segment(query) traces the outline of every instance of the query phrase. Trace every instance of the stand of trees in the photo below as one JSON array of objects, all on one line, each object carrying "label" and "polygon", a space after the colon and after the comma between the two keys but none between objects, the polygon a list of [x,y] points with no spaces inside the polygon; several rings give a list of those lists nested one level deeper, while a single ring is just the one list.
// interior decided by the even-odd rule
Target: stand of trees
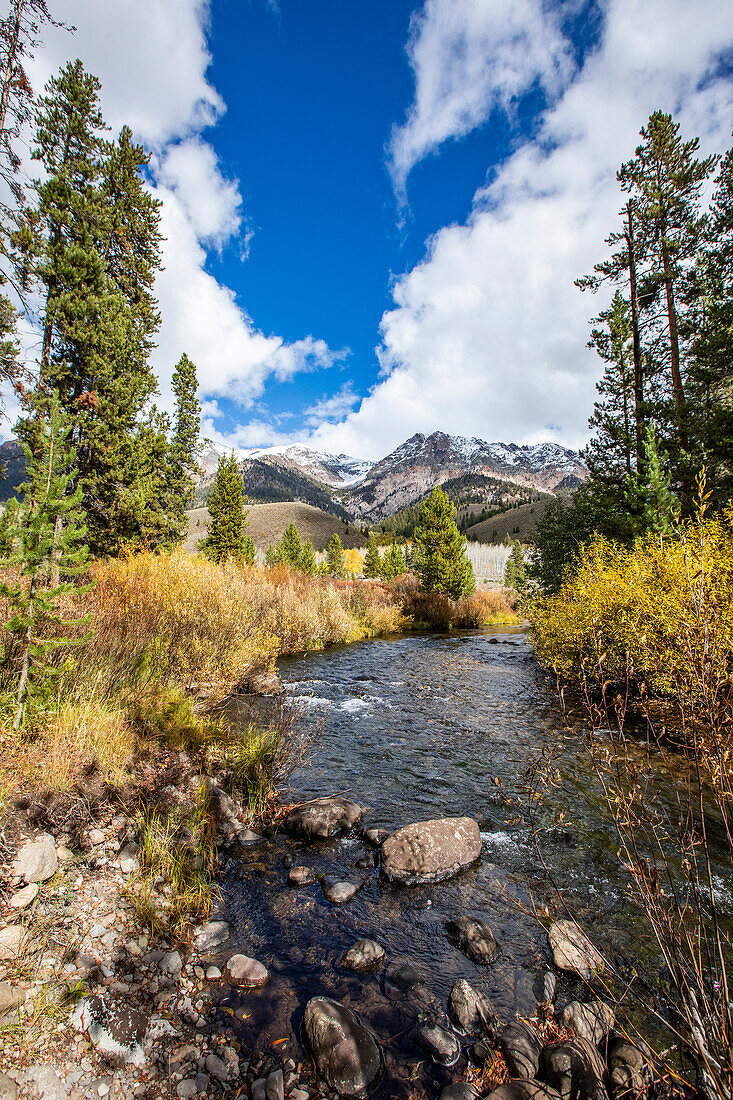
[{"label": "stand of trees", "polygon": [[[592,274],[577,281],[580,288],[594,292],[605,285],[614,289],[610,305],[594,319],[590,342],[605,364],[591,423],[594,435],[585,455],[591,475],[567,505],[559,500],[549,505],[536,531],[538,555],[534,573],[546,590],[556,589],[579,546],[589,541],[595,532],[626,544],[648,530],[666,532],[692,512],[695,477],[704,465],[713,506],[721,509],[733,491],[733,155],[699,157],[699,139],[684,139],[671,115],[656,110],[640,132],[641,141],[631,159],[620,166],[617,176],[624,199],[618,226],[607,239],[612,254],[597,264]],[[712,178],[714,194],[706,210],[701,195]]]}]

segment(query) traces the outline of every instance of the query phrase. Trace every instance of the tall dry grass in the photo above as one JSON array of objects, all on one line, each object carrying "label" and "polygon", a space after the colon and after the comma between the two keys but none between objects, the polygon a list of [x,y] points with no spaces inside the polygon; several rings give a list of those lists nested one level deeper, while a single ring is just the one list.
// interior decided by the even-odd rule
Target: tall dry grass
[{"label": "tall dry grass", "polygon": [[403,603],[405,613],[411,617],[415,625],[428,627],[438,630],[448,630],[454,628],[473,628],[504,624],[515,624],[520,621],[516,611],[516,595],[506,589],[481,589],[468,596],[454,601],[444,594],[425,592],[414,578],[408,578],[396,586]]}]

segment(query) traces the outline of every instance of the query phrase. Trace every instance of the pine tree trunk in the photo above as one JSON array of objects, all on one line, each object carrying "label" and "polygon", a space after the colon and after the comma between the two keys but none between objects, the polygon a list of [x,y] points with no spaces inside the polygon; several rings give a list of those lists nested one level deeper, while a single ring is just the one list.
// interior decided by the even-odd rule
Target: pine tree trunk
[{"label": "pine tree trunk", "polygon": [[13,24],[8,46],[8,55],[2,79],[2,91],[0,95],[0,137],[5,134],[7,113],[10,96],[10,90],[16,62],[21,20],[25,0],[15,0],[13,7]]},{"label": "pine tree trunk", "polygon": [[625,235],[627,241],[629,260],[630,298],[631,310],[634,368],[635,443],[636,449],[637,473],[642,469],[644,454],[644,441],[643,378],[641,346],[639,328],[634,227],[632,213],[632,205],[630,201],[627,205],[627,229]]},{"label": "pine tree trunk", "polygon": [[670,345],[670,357],[673,392],[677,413],[679,439],[682,450],[688,451],[688,444],[686,426],[686,413],[684,393],[680,371],[679,336],[670,259],[666,243],[663,236],[662,241],[662,256],[666,297]]},{"label": "pine tree trunk", "polygon": [[13,729],[18,730],[21,723],[26,697],[30,663],[30,649],[32,642],[33,614],[37,579],[35,573],[31,581],[28,608],[28,624],[25,635],[25,649],[21,674],[18,687],[16,715],[13,724]]}]

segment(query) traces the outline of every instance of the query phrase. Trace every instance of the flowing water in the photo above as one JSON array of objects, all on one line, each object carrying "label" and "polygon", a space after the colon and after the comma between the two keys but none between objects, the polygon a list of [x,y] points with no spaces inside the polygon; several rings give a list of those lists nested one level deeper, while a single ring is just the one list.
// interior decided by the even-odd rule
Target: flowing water
[{"label": "flowing water", "polygon": [[[413,821],[465,814],[479,819],[484,847],[481,862],[442,884],[403,888],[385,883],[378,870],[356,866],[371,851],[357,835],[310,847],[280,832],[248,859],[229,862],[223,878],[223,907],[237,930],[237,949],[264,961],[273,976],[261,994],[228,993],[222,1004],[247,1047],[268,1048],[301,1060],[300,1025],[306,1000],[318,993],[334,997],[357,1010],[377,1033],[386,1055],[387,1072],[378,1097],[437,1097],[442,1083],[461,1077],[461,1065],[447,1072],[425,1064],[408,1035],[419,1016],[440,1014],[455,979],[461,975],[488,993],[504,1021],[533,1010],[539,980],[551,964],[546,935],[531,909],[553,908],[557,884],[583,927],[623,975],[644,958],[643,924],[627,897],[603,800],[579,733],[565,729],[554,693],[535,661],[526,634],[518,630],[410,636],[364,642],[280,662],[289,695],[323,728],[311,762],[292,778],[292,800],[341,792],[364,807],[364,825],[393,829]],[[447,942],[443,922],[463,913],[483,918],[501,943],[501,956],[492,967],[477,967]],[[297,889],[288,887],[284,856],[324,874],[359,883],[362,889],[349,904],[336,908],[324,899],[319,883]],[[376,939],[387,951],[386,965],[376,975],[358,976],[340,967],[341,955],[361,936]],[[528,772],[543,755],[554,754],[559,784],[546,789],[536,817],[529,818],[526,795]],[[389,981],[394,968],[407,960],[422,971],[426,985],[408,992]]]}]

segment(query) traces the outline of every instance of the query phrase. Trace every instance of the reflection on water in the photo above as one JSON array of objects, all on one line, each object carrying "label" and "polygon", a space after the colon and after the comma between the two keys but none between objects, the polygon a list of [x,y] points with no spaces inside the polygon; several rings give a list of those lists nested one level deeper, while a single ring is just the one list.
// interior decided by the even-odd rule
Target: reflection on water
[{"label": "reflection on water", "polygon": [[[461,975],[487,992],[504,1020],[532,1010],[536,1000],[533,988],[550,963],[545,933],[528,910],[555,902],[548,874],[559,884],[588,932],[623,971],[639,957],[642,925],[625,894],[612,833],[602,811],[602,798],[579,739],[563,727],[555,699],[533,657],[523,631],[414,636],[368,642],[280,662],[289,693],[324,724],[313,762],[293,777],[294,798],[342,792],[365,808],[365,824],[393,829],[415,820],[466,814],[480,820],[484,850],[480,864],[443,883],[422,887],[394,887],[380,880],[378,870],[356,866],[370,850],[357,838],[340,839],[311,849],[280,834],[249,863],[231,862],[223,881],[225,907],[236,925],[239,948],[269,966],[273,978],[263,994],[231,995],[227,1007],[236,1015],[245,1043],[261,1048],[284,1038],[279,1050],[299,1060],[299,1022],[309,996],[332,995],[360,1012],[382,1040],[389,1070],[379,1097],[436,1096],[441,1083],[460,1077],[460,1066],[451,1072],[424,1065],[408,1034],[419,1013],[440,1016],[454,980]],[[540,824],[547,826],[540,860],[521,803],[527,768],[549,747],[558,750],[562,784],[548,791]],[[477,967],[447,942],[442,922],[463,913],[483,918],[503,947],[499,960],[492,968]],[[283,856],[361,885],[360,892],[339,909],[324,901],[319,883],[295,890],[287,886]],[[367,935],[385,947],[388,961],[382,972],[362,978],[340,968],[339,959],[355,940]],[[408,959],[424,972],[426,985],[407,994],[388,982],[390,968]],[[550,827],[563,809],[568,816],[561,829]]]}]

